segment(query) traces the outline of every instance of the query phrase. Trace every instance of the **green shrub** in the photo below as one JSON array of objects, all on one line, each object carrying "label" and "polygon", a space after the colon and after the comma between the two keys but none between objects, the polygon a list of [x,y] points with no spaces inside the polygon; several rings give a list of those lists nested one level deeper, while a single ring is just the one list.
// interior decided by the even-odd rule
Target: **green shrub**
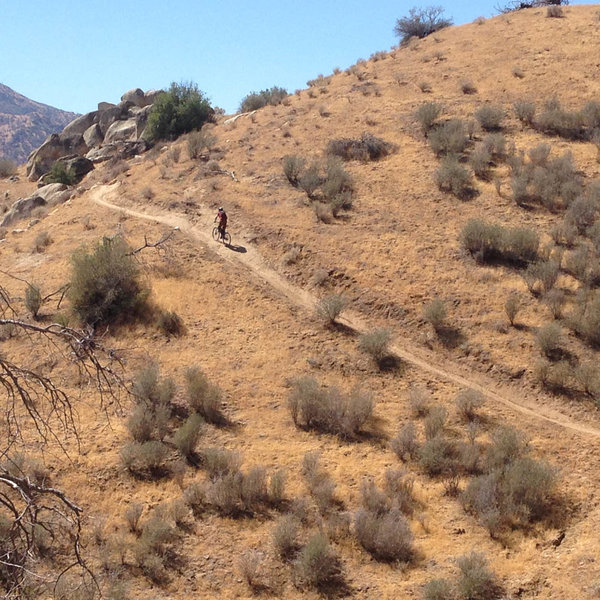
[{"label": "green shrub", "polygon": [[44,177],[44,183],[48,184],[53,183],[59,183],[67,185],[74,185],[77,181],[76,175],[72,168],[67,169],[66,165],[62,161],[58,160],[53,163],[48,173]]},{"label": "green shrub", "polygon": [[0,158],[0,177],[5,178],[10,177],[15,174],[17,169],[17,165],[13,161],[8,159]]},{"label": "green shrub", "polygon": [[240,112],[248,112],[256,110],[268,105],[274,106],[279,104],[289,95],[286,89],[275,86],[274,85],[272,88],[266,89],[259,92],[252,92],[243,98],[240,104]]},{"label": "green shrub", "polygon": [[529,126],[533,125],[536,109],[535,103],[530,102],[522,101],[518,101],[513,104],[514,108],[515,114],[521,123]]},{"label": "green shrub", "polygon": [[431,324],[435,331],[439,331],[445,328],[447,316],[447,310],[444,303],[441,299],[437,298],[425,305],[423,313],[425,320]]},{"label": "green shrub", "polygon": [[321,299],[317,304],[316,311],[318,318],[324,322],[326,326],[332,326],[335,324],[336,320],[348,305],[348,299],[344,296],[340,294],[332,294]]},{"label": "green shrub", "polygon": [[415,113],[415,117],[420,124],[424,134],[427,134],[433,127],[436,121],[442,112],[444,107],[440,104],[435,102],[426,102],[419,107]]},{"label": "green shrub", "polygon": [[443,8],[439,6],[420,7],[410,8],[408,16],[402,17],[398,19],[394,28],[394,32],[400,39],[400,43],[404,43],[412,37],[423,38],[439,30],[452,25],[452,19],[445,18]]},{"label": "green shrub", "polygon": [[586,138],[587,134],[584,117],[581,113],[565,111],[560,106],[549,108],[539,115],[536,122],[536,127],[543,132],[549,135],[554,135],[572,140],[581,140]]},{"label": "green shrub", "polygon": [[461,241],[464,247],[479,260],[486,262],[500,260],[522,264],[529,262],[537,258],[539,245],[539,237],[533,230],[517,228],[513,229],[503,227],[499,225],[489,224],[477,219],[470,219],[461,232]]},{"label": "green shrub", "polygon": [[28,284],[25,293],[25,306],[26,308],[34,319],[37,319],[39,311],[43,303],[43,300],[40,287],[35,284]]},{"label": "green shrub", "polygon": [[582,234],[594,224],[599,208],[597,199],[592,197],[580,196],[574,200],[568,208],[564,216],[565,221],[571,223],[577,227],[578,232]]},{"label": "green shrub", "polygon": [[348,394],[344,394],[335,387],[327,388],[320,386],[313,377],[302,377],[294,381],[288,399],[288,407],[293,420],[296,426],[336,434],[346,438],[355,437],[370,418],[373,410],[373,403],[370,397],[355,388]]},{"label": "green shrub", "polygon": [[100,323],[124,321],[141,316],[144,312],[149,310],[147,301],[148,291],[142,284],[139,269],[132,256],[130,248],[120,236],[112,238],[104,238],[91,252],[82,247],[72,255],[72,273],[68,295],[74,311],[83,322],[94,326]]},{"label": "green shrub", "polygon": [[337,156],[344,160],[351,160],[372,161],[381,159],[395,150],[394,145],[369,133],[363,133],[359,139],[342,138],[329,141],[326,148],[325,153],[329,155]]},{"label": "green shrub", "polygon": [[465,199],[472,195],[473,191],[471,175],[468,170],[464,168],[454,156],[445,156],[435,174],[437,187],[441,190],[452,193],[456,198]]},{"label": "green shrub", "polygon": [[168,91],[161,93],[154,102],[149,114],[144,136],[151,141],[174,139],[185,133],[201,129],[205,123],[214,121],[214,111],[204,93],[198,89],[197,85],[193,83],[178,83],[173,82]]},{"label": "green shrub", "polygon": [[208,472],[209,478],[213,481],[226,476],[235,474],[239,472],[242,462],[242,457],[240,453],[220,448],[207,448],[202,451],[202,461],[204,469]]},{"label": "green shrub", "polygon": [[303,172],[306,162],[304,158],[293,155],[287,155],[283,157],[283,171],[290,184],[294,186],[298,186],[300,177]]},{"label": "green shrub", "polygon": [[187,397],[190,408],[204,418],[207,422],[219,425],[227,424],[228,420],[223,411],[222,392],[218,386],[209,382],[205,375],[200,368],[195,366],[187,369],[185,373]]},{"label": "green shrub", "polygon": [[181,454],[187,458],[193,457],[199,440],[204,421],[201,416],[194,412],[176,432],[173,439],[175,445]]},{"label": "green shrub", "polygon": [[163,473],[168,453],[167,447],[161,442],[156,440],[152,440],[143,443],[135,442],[125,445],[121,452],[122,459],[127,469],[132,472],[139,473],[148,474],[152,476],[159,476]]},{"label": "green shrub", "polygon": [[321,174],[321,168],[318,162],[314,162],[306,168],[301,174],[298,179],[298,186],[305,191],[309,198],[313,199],[316,191],[323,184],[323,178]]},{"label": "green shrub", "polygon": [[475,117],[479,122],[482,128],[487,131],[497,130],[501,128],[505,114],[503,109],[497,106],[488,105],[484,105],[475,112]]},{"label": "green shrub", "polygon": [[502,596],[502,590],[494,574],[489,570],[486,557],[482,554],[474,552],[471,553],[458,559],[458,564],[460,571],[457,587],[458,593],[461,599],[468,600],[494,600]]},{"label": "green shrub", "polygon": [[380,328],[363,333],[359,338],[358,347],[360,351],[371,356],[373,360],[377,363],[380,368],[384,365],[385,359],[390,356],[389,346],[391,339],[391,333],[388,329]]},{"label": "green shrub", "polygon": [[453,119],[436,126],[431,130],[428,138],[431,148],[437,156],[441,156],[449,154],[456,155],[460,155],[466,148],[468,141],[463,122],[461,120]]}]

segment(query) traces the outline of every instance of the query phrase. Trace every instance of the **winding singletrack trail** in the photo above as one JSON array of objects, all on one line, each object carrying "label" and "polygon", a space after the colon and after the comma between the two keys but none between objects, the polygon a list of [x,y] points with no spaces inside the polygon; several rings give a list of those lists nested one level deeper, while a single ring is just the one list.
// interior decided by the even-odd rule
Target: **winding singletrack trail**
[{"label": "winding singletrack trail", "polygon": [[[308,311],[314,311],[318,299],[308,291],[292,284],[265,263],[260,253],[250,246],[245,247],[243,251],[236,251],[235,239],[232,248],[216,243],[212,238],[213,219],[207,210],[202,210],[198,216],[195,224],[191,224],[187,216],[171,212],[148,212],[124,207],[114,203],[117,198],[118,183],[111,185],[102,185],[93,187],[90,192],[94,202],[103,207],[121,212],[135,218],[156,222],[178,229],[183,233],[209,247],[224,259],[233,264],[243,264],[257,276],[281,293],[290,301]],[[393,353],[406,362],[442,380],[479,391],[488,398],[526,416],[552,424],[586,436],[600,438],[600,430],[588,425],[576,422],[557,411],[544,407],[537,406],[516,395],[512,390],[500,390],[493,384],[478,374],[461,375],[459,367],[447,361],[444,366],[437,364],[420,349],[403,340],[403,346],[393,345],[391,349]],[[363,318],[353,311],[345,311],[345,317],[338,319],[340,323],[360,333],[371,329]],[[506,392],[510,393],[515,399],[508,398]]]}]

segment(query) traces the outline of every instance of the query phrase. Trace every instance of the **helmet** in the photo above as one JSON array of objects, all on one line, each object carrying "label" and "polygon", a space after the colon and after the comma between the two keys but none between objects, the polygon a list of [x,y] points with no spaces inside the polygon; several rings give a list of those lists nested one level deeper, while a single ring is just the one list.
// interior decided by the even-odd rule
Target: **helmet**
[{"label": "helmet", "polygon": [[218,210],[219,211],[224,211],[224,208],[223,207],[219,207]]}]

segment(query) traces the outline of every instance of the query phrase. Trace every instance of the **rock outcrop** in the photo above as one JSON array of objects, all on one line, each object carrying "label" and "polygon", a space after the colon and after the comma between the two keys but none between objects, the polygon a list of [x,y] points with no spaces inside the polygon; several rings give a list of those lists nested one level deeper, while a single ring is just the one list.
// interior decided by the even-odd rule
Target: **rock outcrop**
[{"label": "rock outcrop", "polygon": [[35,193],[28,197],[19,199],[15,202],[7,213],[3,217],[0,227],[6,227],[21,219],[29,217],[35,208],[48,205],[53,206],[67,201],[73,193],[73,189],[64,184],[56,183],[52,183],[39,188]]},{"label": "rock outcrop", "polygon": [[[143,136],[152,104],[162,91],[152,90],[145,92],[137,88],[124,93],[118,106],[107,102],[99,102],[97,110],[81,116],[67,125],[60,134],[51,134],[39,148],[30,154],[27,164],[27,178],[32,181],[38,180],[49,171],[53,163],[59,160],[76,168],[79,177],[93,169],[93,163],[105,161],[113,157],[124,158],[145,150],[147,146],[143,140]],[[85,161],[72,162],[75,157],[84,157]]]}]

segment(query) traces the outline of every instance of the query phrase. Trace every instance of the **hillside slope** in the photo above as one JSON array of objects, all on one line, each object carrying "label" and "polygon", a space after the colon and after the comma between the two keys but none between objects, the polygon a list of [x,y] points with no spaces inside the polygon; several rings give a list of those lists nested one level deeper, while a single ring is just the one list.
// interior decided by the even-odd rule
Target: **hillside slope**
[{"label": "hillside slope", "polygon": [[[14,361],[60,379],[76,403],[81,447],[70,437],[66,443],[73,460],[48,452],[52,481],[86,510],[83,546],[104,590],[114,597],[285,598],[422,598],[426,581],[458,577],[457,559],[473,551],[485,553],[507,599],[597,599],[600,579],[598,559],[600,413],[595,396],[584,392],[577,366],[598,364],[598,349],[572,330],[569,319],[582,295],[596,293],[593,277],[586,286],[573,275],[571,255],[583,247],[592,267],[599,263],[587,229],[567,245],[552,234],[568,210],[514,202],[512,180],[516,157],[541,143],[550,144],[552,158],[569,151],[586,195],[600,178],[596,147],[589,139],[569,140],[518,122],[512,104],[520,99],[535,103],[538,116],[555,95],[569,111],[600,98],[600,84],[594,76],[600,54],[598,6],[564,7],[564,18],[547,18],[545,9],[528,10],[442,31],[318,81],[278,106],[223,119],[209,130],[217,141],[197,159],[189,158],[186,138],[159,146],[142,157],[99,166],[83,180],[69,203],[43,209],[6,234],[0,248],[0,267],[18,315],[26,319],[24,280],[40,284],[45,295],[59,289],[70,277],[72,251],[120,234],[136,249],[172,233],[173,239],[162,249],[147,248],[136,255],[155,304],[182,317],[185,334],[171,335],[149,322],[102,330],[101,343],[123,362],[128,382],[154,360],[176,385],[165,441],[167,457],[159,474],[131,474],[123,464],[124,450],[133,438],[128,423],[136,404],[132,397],[101,408],[94,386],[84,377],[70,379],[55,348],[3,331],[2,352]],[[435,174],[440,164],[414,115],[419,106],[433,100],[445,106],[440,122],[454,118],[475,122],[474,111],[486,104],[499,105],[506,113],[500,133],[506,137],[507,157],[491,164],[488,180],[473,179],[478,194],[464,201],[437,188]],[[494,497],[485,516],[464,509],[461,496],[490,460],[489,450],[507,424],[523,432],[528,457],[549,462],[559,481],[544,514],[521,514],[499,531],[494,530]],[[285,154],[321,161],[330,140],[360,137],[365,131],[395,145],[395,151],[377,161],[344,161],[354,185],[353,206],[334,215],[316,216],[327,204],[290,185],[281,168]],[[537,287],[531,293],[523,277],[526,265],[476,260],[461,246],[461,231],[470,218],[534,230],[541,238],[540,262],[557,261],[556,289],[564,299],[563,314],[554,320],[550,302]],[[381,560],[358,542],[356,518],[370,479],[384,490],[390,470],[408,478],[415,502],[404,511],[416,550],[408,563]],[[189,511],[189,497],[211,487],[210,448],[224,448],[242,455],[244,474],[254,467],[287,472],[286,502],[223,515],[210,495]],[[371,393],[375,416],[351,439],[294,425],[288,406],[293,379],[306,374],[349,397],[355,387]],[[297,554],[283,560],[275,548],[274,530],[290,512],[300,520],[299,547],[318,531],[325,531],[340,559],[345,585],[315,591],[298,577]],[[175,437],[187,414],[186,369],[197,364],[221,389],[227,424],[203,424],[196,455],[186,462],[176,450]],[[141,524],[167,521],[177,533],[147,563],[141,533],[128,525],[127,510],[143,505]],[[359,347],[359,333],[377,327],[388,329],[398,360],[382,371]],[[349,300],[348,317],[335,327],[324,327],[312,312],[315,299],[342,292]],[[439,475],[428,475],[423,457],[428,438],[443,440],[457,453]],[[306,452],[318,452],[335,488],[311,486],[302,466]],[[484,392],[486,401],[471,424],[458,411],[456,398],[467,386]],[[561,352],[545,358],[536,339],[539,328],[551,322],[561,326]],[[229,249],[209,239],[217,206],[228,209],[233,242]],[[415,410],[415,389],[447,420],[436,437]],[[39,322],[76,322],[59,293],[43,305]],[[564,388],[543,386],[539,376],[539,363],[571,368]],[[424,316],[424,306],[437,297],[447,306],[446,327],[435,330]],[[418,451],[401,459],[392,450],[391,440],[414,427]],[[475,124],[462,164],[470,169],[470,155],[488,134]],[[513,328],[508,321],[504,303],[514,293],[522,304]],[[12,200],[34,183],[0,181]],[[39,561],[49,568],[61,556],[48,553]],[[244,575],[255,565],[256,586],[249,586]],[[522,477],[531,484],[532,463],[525,462]],[[462,93],[466,78],[477,93]],[[32,443],[25,450],[39,455],[39,445]],[[596,204],[590,221],[599,221]]]},{"label": "hillside slope", "polygon": [[30,100],[4,85],[0,83],[0,156],[14,161],[19,164],[25,162],[31,151],[40,146],[49,134],[59,132],[78,115],[70,112],[64,111]]}]

